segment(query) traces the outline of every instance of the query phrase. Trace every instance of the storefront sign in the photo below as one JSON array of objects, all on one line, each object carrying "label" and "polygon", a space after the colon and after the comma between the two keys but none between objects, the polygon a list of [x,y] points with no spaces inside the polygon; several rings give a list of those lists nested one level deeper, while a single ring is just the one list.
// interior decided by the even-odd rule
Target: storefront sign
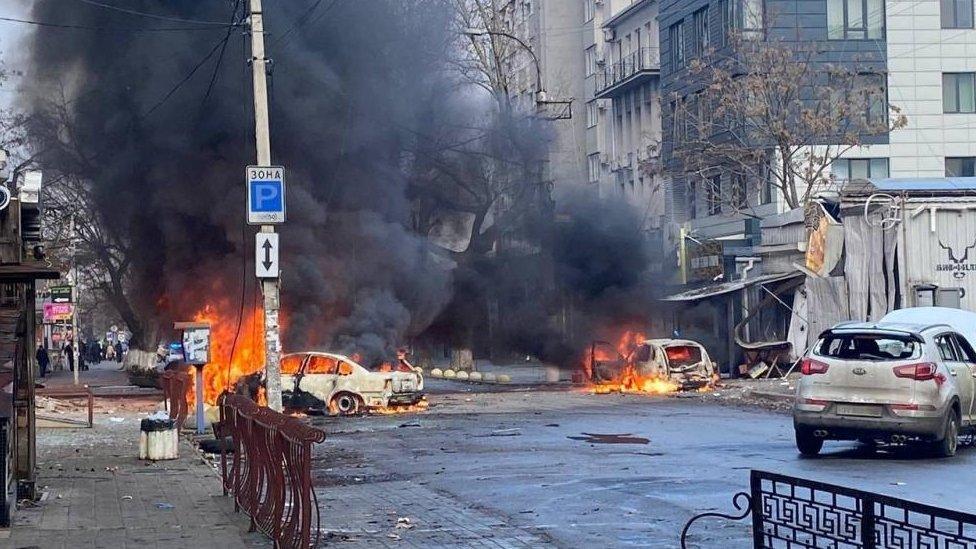
[{"label": "storefront sign", "polygon": [[72,317],[74,308],[73,304],[67,303],[45,303],[43,309],[43,314],[44,322],[49,322],[70,321]]}]

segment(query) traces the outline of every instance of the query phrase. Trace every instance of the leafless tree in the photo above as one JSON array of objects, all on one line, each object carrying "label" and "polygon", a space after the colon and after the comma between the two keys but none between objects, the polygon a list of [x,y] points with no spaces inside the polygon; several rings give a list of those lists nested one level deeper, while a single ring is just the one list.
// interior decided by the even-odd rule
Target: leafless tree
[{"label": "leafless tree", "polygon": [[[870,143],[870,139],[905,126],[908,121],[896,106],[887,103],[884,74],[868,61],[840,64],[823,63],[823,51],[815,44],[732,35],[730,55],[711,50],[689,63],[689,80],[700,83],[700,91],[690,95],[671,97],[673,158],[690,183],[699,182],[708,196],[720,199],[725,206],[739,211],[750,207],[746,196],[768,182],[789,208],[804,207],[815,193],[828,189],[834,184],[829,168],[834,161],[855,148]],[[724,173],[734,178],[729,190],[715,189],[714,177]]]},{"label": "leafless tree", "polygon": [[137,312],[139,308],[131,300],[129,290],[131,259],[131,243],[126,232],[118,224],[109,222],[95,205],[94,182],[99,170],[92,156],[78,140],[68,103],[63,97],[48,103],[46,110],[35,110],[25,124],[27,131],[25,146],[31,153],[31,164],[45,172],[45,183],[42,188],[43,218],[42,222],[45,247],[51,258],[65,270],[73,266],[77,271],[79,291],[88,292],[87,302],[93,306],[109,305],[132,333],[131,346],[141,348],[153,345],[151,323]]}]

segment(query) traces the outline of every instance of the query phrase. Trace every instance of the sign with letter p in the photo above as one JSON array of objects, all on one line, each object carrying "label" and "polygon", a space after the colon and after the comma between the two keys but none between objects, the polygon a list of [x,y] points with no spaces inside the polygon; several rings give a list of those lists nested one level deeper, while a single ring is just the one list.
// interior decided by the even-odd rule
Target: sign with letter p
[{"label": "sign with letter p", "polygon": [[247,223],[252,224],[264,225],[269,224],[279,224],[285,222],[285,197],[284,168],[279,166],[247,166],[246,171],[247,197]]}]

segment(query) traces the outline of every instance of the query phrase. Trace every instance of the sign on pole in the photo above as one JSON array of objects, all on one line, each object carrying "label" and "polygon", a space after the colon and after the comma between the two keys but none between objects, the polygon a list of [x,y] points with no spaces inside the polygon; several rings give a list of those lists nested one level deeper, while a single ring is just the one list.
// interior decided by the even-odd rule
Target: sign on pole
[{"label": "sign on pole", "polygon": [[247,223],[256,225],[279,224],[285,222],[285,201],[284,168],[280,166],[247,166],[246,171],[247,197]]},{"label": "sign on pole", "polygon": [[256,232],[255,249],[255,264],[256,276],[259,278],[277,278],[279,275],[279,238],[277,233],[268,233]]},{"label": "sign on pole", "polygon": [[54,303],[73,303],[72,294],[72,286],[50,286],[51,301]]}]

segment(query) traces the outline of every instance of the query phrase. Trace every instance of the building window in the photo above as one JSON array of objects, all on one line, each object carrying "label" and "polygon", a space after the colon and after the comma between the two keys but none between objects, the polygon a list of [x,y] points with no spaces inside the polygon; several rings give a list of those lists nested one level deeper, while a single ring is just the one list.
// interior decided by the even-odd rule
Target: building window
[{"label": "building window", "polygon": [[697,181],[691,180],[688,184],[688,205],[689,219],[697,219]]},{"label": "building window", "polygon": [[764,30],[764,0],[739,0],[741,3],[741,11],[736,22],[742,32],[743,38],[761,38]]},{"label": "building window", "polygon": [[976,73],[943,73],[943,104],[945,113],[971,113],[976,112]]},{"label": "building window", "polygon": [[709,27],[708,23],[709,13],[708,6],[696,11],[693,16],[695,36],[695,44],[696,54],[701,55],[705,53],[709,46]]},{"label": "building window", "polygon": [[676,100],[671,102],[671,121],[672,125],[671,129],[672,143],[677,146],[683,144],[686,136],[685,131],[686,117],[684,113],[684,106],[678,101]]},{"label": "building window", "polygon": [[734,29],[734,0],[720,0],[718,5],[720,21],[720,34],[723,45],[728,45]]},{"label": "building window", "polygon": [[591,46],[585,50],[585,69],[587,77],[595,74],[597,65],[596,60],[596,46]]},{"label": "building window", "polygon": [[674,24],[669,27],[670,52],[671,70],[676,70],[684,64],[685,56],[684,29],[684,20]]},{"label": "building window", "polygon": [[945,177],[976,177],[976,157],[945,157]]},{"label": "building window", "polygon": [[974,27],[973,4],[973,0],[941,0],[941,27],[944,29],[961,29]]},{"label": "building window", "polygon": [[588,22],[594,19],[595,15],[595,0],[584,0],[584,22]]},{"label": "building window", "polygon": [[708,214],[711,215],[721,214],[722,179],[721,175],[714,176],[708,181],[706,191],[706,199]]},{"label": "building window", "polygon": [[745,177],[743,174],[732,174],[731,179],[731,183],[729,191],[729,203],[733,210],[741,209],[747,205],[747,201]]},{"label": "building window", "polygon": [[597,101],[595,100],[587,103],[586,108],[587,123],[587,127],[593,127],[597,125],[598,121],[599,112]]},{"label": "building window", "polygon": [[858,82],[861,86],[866,96],[865,99],[866,110],[865,115],[867,124],[870,126],[885,124],[887,120],[887,96],[886,75],[880,74],[862,74],[858,76]]},{"label": "building window", "polygon": [[845,158],[841,159],[835,159],[831,164],[831,171],[835,179],[841,181],[846,181],[860,179],[881,179],[889,177],[889,162],[887,158]]},{"label": "building window", "polygon": [[827,0],[827,17],[828,39],[835,40],[852,40],[875,39],[883,38],[884,32],[884,0]]},{"label": "building window", "polygon": [[600,167],[600,153],[595,153],[588,155],[588,180],[592,183],[596,183],[599,181]]}]

